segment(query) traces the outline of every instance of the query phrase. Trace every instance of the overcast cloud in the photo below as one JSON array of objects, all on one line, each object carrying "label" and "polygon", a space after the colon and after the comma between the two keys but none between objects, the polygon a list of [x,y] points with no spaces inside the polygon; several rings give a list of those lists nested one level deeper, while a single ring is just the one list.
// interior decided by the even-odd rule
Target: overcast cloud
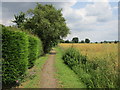
[{"label": "overcast cloud", "polygon": [[[118,13],[118,7],[117,2],[114,2],[110,3],[109,0],[101,0],[101,2],[84,2],[84,4],[83,6],[83,2],[78,2],[78,0],[73,0],[73,2],[42,2],[42,4],[52,4],[57,8],[62,8],[63,10],[62,12],[64,17],[65,17],[67,24],[67,25],[70,29],[71,30],[71,34],[66,38],[64,39],[68,39],[70,40],[74,37],[76,36],[79,37],[80,40],[87,38],[91,39],[91,41],[96,41],[113,40],[118,40],[118,17],[117,19]],[[2,12],[1,11],[2,15],[2,20],[0,20],[0,24],[1,23],[5,25],[12,25],[14,24],[10,21],[14,19],[14,14],[18,14],[21,11],[25,12],[30,8],[34,8],[36,4],[35,2],[2,2]],[[0,15],[1,17],[1,14]]]}]

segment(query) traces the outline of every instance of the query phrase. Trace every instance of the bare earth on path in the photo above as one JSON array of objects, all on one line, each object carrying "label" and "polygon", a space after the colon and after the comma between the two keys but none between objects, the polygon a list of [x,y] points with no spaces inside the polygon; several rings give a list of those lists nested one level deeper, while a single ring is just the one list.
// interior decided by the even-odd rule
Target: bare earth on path
[{"label": "bare earth on path", "polygon": [[55,78],[55,66],[54,68],[55,55],[56,53],[53,49],[50,53],[50,54],[47,61],[46,62],[43,66],[41,74],[41,88],[57,88],[57,80]]}]

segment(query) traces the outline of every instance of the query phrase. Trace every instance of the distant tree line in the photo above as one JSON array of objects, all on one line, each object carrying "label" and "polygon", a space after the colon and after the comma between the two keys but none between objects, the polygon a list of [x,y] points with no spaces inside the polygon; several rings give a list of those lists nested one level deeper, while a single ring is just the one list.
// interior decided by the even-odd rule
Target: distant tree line
[{"label": "distant tree line", "polygon": [[[117,40],[113,41],[102,41],[104,42],[101,41],[100,43],[119,43],[120,41],[115,41]],[[96,43],[98,43],[97,41]]]},{"label": "distant tree line", "polygon": [[90,42],[90,39],[87,38],[84,40],[79,41],[79,38],[77,37],[73,37],[72,40],[65,40],[61,39],[60,42],[61,43],[102,43],[100,44],[105,43],[116,43],[120,42],[120,41],[114,40],[116,41],[107,41],[95,42]]},{"label": "distant tree line", "polygon": [[74,39],[73,37],[71,41],[69,40],[65,40],[61,39],[60,42],[61,43],[90,43],[90,39],[87,38],[84,40],[79,41],[79,38],[78,37],[74,37]]}]

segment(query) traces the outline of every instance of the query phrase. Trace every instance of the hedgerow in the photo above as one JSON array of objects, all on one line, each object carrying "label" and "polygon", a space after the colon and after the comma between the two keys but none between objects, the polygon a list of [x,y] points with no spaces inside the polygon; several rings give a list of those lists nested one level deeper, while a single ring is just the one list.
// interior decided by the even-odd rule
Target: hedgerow
[{"label": "hedgerow", "polygon": [[4,85],[9,86],[13,85],[16,81],[17,80],[23,75],[24,75],[27,69],[28,65],[28,44],[29,46],[28,39],[28,35],[26,33],[16,29],[16,28],[2,26],[2,79],[3,87]]},{"label": "hedgerow", "polygon": [[87,60],[86,57],[80,54],[79,51],[78,51],[72,47],[68,49],[67,49],[62,58],[67,65],[71,68],[74,66],[79,65],[81,63],[86,63]]},{"label": "hedgerow", "polygon": [[109,70],[110,61],[107,61],[103,59],[98,59],[98,58],[91,60],[87,60],[87,57],[82,55],[76,50],[73,48],[69,48],[69,49],[65,51],[65,53],[62,58],[67,65],[77,74],[80,80],[81,81],[85,84],[87,88],[119,88],[118,79],[119,79],[118,72],[114,71],[113,69],[112,73],[110,68]]},{"label": "hedgerow", "polygon": [[35,61],[40,55],[41,53],[42,55],[42,44],[41,40],[37,37],[32,35],[29,35],[29,49],[28,62],[29,60],[28,64],[28,68],[30,68],[34,66]]}]

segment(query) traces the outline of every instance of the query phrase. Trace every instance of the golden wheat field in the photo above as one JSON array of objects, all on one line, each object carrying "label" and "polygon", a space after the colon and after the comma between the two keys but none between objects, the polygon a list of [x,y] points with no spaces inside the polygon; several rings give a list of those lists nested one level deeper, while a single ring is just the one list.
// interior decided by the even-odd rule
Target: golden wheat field
[{"label": "golden wheat field", "polygon": [[103,59],[115,65],[112,66],[118,66],[118,44],[111,43],[110,45],[109,43],[103,44],[97,44],[91,43],[87,44],[87,43],[82,44],[76,43],[78,44],[72,43],[67,44],[69,43],[62,43],[58,45],[63,49],[67,49],[69,47],[73,47],[80,51],[80,53],[87,56],[89,60],[95,60],[96,59],[103,60]]}]

